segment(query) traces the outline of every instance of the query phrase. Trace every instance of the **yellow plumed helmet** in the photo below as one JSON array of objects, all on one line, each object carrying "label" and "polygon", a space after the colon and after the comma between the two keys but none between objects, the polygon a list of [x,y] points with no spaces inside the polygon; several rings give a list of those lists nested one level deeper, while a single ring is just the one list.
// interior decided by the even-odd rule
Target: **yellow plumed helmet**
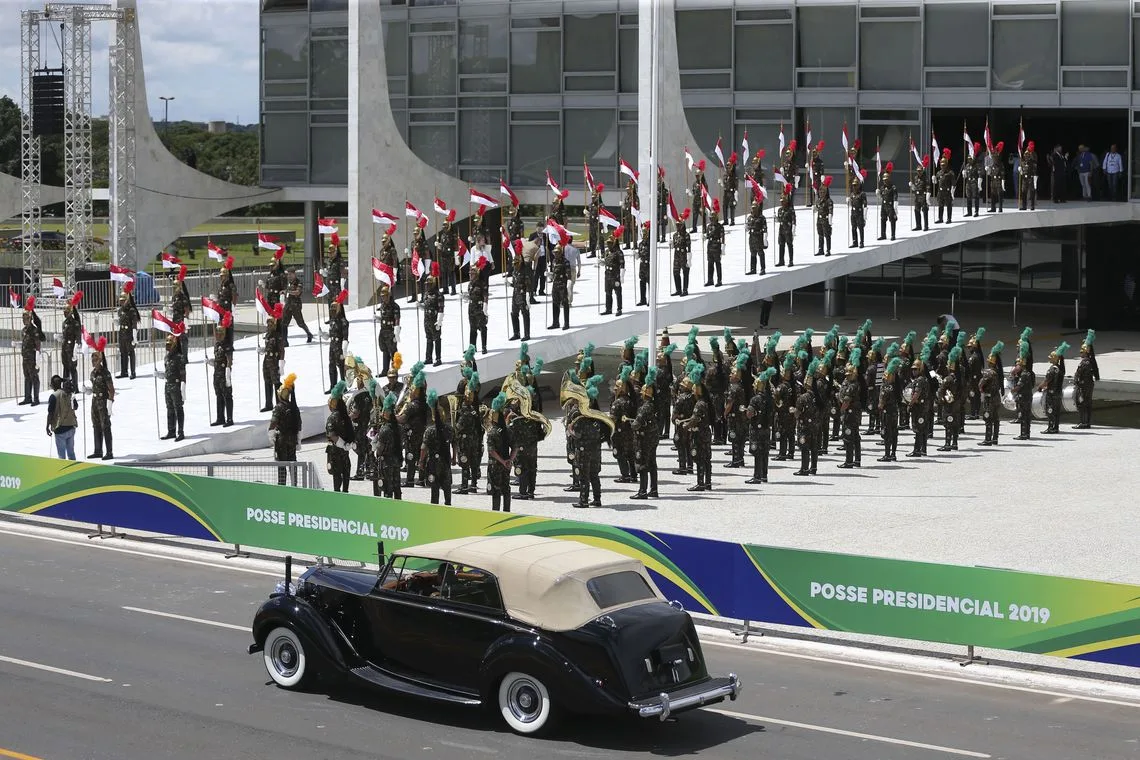
[{"label": "yellow plumed helmet", "polygon": [[291,373],[282,381],[282,388],[291,390],[293,387],[297,378],[296,373]]},{"label": "yellow plumed helmet", "polygon": [[402,356],[400,352],[396,352],[393,356],[391,362],[391,366],[397,371],[401,368],[403,363]]}]

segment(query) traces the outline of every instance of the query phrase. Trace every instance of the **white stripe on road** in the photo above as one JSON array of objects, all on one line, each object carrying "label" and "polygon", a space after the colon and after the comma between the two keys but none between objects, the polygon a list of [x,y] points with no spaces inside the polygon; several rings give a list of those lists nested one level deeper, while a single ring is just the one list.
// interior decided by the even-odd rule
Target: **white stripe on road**
[{"label": "white stripe on road", "polygon": [[705,708],[705,711],[752,722],[772,724],[818,732],[845,736],[859,739],[904,746],[955,755],[977,758],[991,758],[991,755],[978,752],[913,741],[810,724],[713,708]]},{"label": "white stripe on road", "polygon": [[105,678],[43,664],[0,655],[0,662],[3,662],[57,674],[95,682],[106,683],[111,683],[112,679]]},{"label": "white stripe on road", "polygon": [[246,626],[187,616],[171,613],[128,606],[123,606],[122,609],[133,612],[137,612],[154,616],[196,623],[204,625],[246,632],[250,632],[252,626]]},{"label": "white stripe on road", "polygon": [[773,648],[724,642],[702,638],[702,644],[744,651],[840,665],[849,667],[952,682],[969,685],[1029,693],[1047,696],[1140,709],[1140,702],[1122,700],[1063,692],[991,681],[971,679],[898,667],[893,667],[779,650]]}]

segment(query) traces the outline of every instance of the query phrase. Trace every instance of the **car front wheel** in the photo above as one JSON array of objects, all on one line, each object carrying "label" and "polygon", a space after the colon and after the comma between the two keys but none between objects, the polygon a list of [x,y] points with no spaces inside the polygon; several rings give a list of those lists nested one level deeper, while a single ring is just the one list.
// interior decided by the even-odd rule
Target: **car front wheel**
[{"label": "car front wheel", "polygon": [[308,678],[308,662],[302,642],[294,631],[286,627],[277,627],[270,631],[265,640],[263,648],[263,659],[266,670],[273,681],[280,687],[290,689],[299,688]]},{"label": "car front wheel", "polygon": [[551,723],[554,708],[548,689],[537,677],[519,672],[510,672],[504,676],[500,683],[498,693],[498,705],[504,720],[513,731],[522,734],[535,734],[540,732]]}]

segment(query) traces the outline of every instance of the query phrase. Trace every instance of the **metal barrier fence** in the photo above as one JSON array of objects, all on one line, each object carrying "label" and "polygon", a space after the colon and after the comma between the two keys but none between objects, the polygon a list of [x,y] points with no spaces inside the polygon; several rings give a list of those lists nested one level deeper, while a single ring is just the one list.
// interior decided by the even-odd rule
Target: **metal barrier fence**
[{"label": "metal barrier fence", "polygon": [[186,475],[193,475],[255,483],[275,485],[279,484],[283,473],[286,485],[307,489],[318,488],[312,462],[298,461],[281,462],[269,461],[245,461],[239,460],[221,461],[173,462],[158,461],[136,462],[116,462],[117,465],[142,468]]}]

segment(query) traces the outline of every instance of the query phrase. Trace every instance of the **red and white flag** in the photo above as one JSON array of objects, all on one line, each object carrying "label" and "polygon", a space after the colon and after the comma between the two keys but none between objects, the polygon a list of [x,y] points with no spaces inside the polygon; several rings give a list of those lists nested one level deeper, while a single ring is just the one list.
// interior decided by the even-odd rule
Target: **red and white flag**
[{"label": "red and white flag", "polygon": [[10,307],[18,310],[21,306],[21,300],[19,295],[14,289],[10,289],[9,293],[9,297]]},{"label": "red and white flag", "polygon": [[639,177],[637,172],[623,159],[619,158],[620,173],[624,174],[637,183]]},{"label": "red and white flag", "polygon": [[313,296],[319,298],[328,294],[329,292],[328,288],[325,283],[323,278],[319,272],[314,273],[314,283],[312,291]]},{"label": "red and white flag", "polygon": [[436,197],[433,203],[434,210],[439,214],[447,216],[450,211],[444,202],[440,198]]},{"label": "red and white flag", "polygon": [[396,224],[398,220],[397,217],[389,213],[373,208],[372,211],[372,222],[378,224]]},{"label": "red and white flag", "polygon": [[205,296],[201,297],[201,305],[204,318],[211,322],[219,323],[225,310],[220,304]]},{"label": "red and white flag", "polygon": [[745,129],[742,142],[742,158],[746,161],[751,154],[749,145],[747,128]]},{"label": "red and white flag", "polygon": [[550,190],[557,196],[561,196],[562,190],[554,180],[547,168],[546,173],[546,182]]},{"label": "red and white flag", "polygon": [[920,154],[912,138],[910,140],[910,150],[918,164],[921,165],[922,159]]},{"label": "red and white flag", "polygon": [[688,170],[692,171],[694,167],[694,160],[692,155],[687,146],[684,149],[684,155]]},{"label": "red and white flag", "polygon": [[779,185],[787,185],[788,183],[786,179],[783,174],[779,171],[774,171],[773,178],[774,182]]},{"label": "red and white flag", "polygon": [[967,147],[967,151],[970,158],[976,158],[974,151],[973,142],[968,132],[964,130],[963,139]]},{"label": "red and white flag", "polygon": [[517,207],[520,205],[517,197],[508,185],[501,179],[500,182],[500,195],[508,197],[511,201],[511,205]]},{"label": "red and white flag", "polygon": [[81,333],[82,351],[87,356],[97,349],[97,345],[94,337],[89,333],[85,327],[81,327]]},{"label": "red and white flag", "polygon": [[584,172],[584,176],[587,187],[591,193],[594,192],[595,186],[594,179],[587,163],[583,162]]},{"label": "red and white flag", "polygon": [[134,280],[134,272],[128,268],[113,264],[109,266],[110,278],[113,282],[125,283],[130,282]]},{"label": "red and white flag", "polygon": [[984,144],[988,151],[993,151],[993,145],[990,131],[987,118],[985,125],[984,132]]},{"label": "red and white flag", "polygon": [[410,264],[412,276],[418,279],[421,277],[424,270],[424,265],[420,257],[419,251],[418,247],[413,250]]},{"label": "red and white flag", "polygon": [[701,200],[702,204],[706,210],[711,211],[712,209],[712,199],[708,191],[707,186],[702,184],[701,189]]},{"label": "red and white flag", "polygon": [[330,235],[338,232],[337,220],[334,218],[318,218],[318,233],[324,235]]},{"label": "red and white flag", "polygon": [[564,238],[571,238],[572,236],[567,229],[552,218],[548,218],[544,230],[551,241],[557,243]]},{"label": "red and white flag", "polygon": [[620,226],[620,222],[614,214],[603,207],[599,209],[599,223],[605,227],[615,228]]},{"label": "red and white flag", "polygon": [[938,142],[933,132],[931,134],[932,157],[936,158],[941,155],[941,150]]},{"label": "red and white flag", "polygon": [[456,257],[461,261],[459,266],[470,265],[470,252],[462,237],[459,237]]},{"label": "red and white flag", "polygon": [[854,175],[859,176],[861,175],[861,169],[855,159],[851,157],[848,162]]},{"label": "red and white flag", "polygon": [[810,153],[812,146],[812,133],[810,123],[806,127],[806,132],[805,151]]},{"label": "red and white flag", "polygon": [[493,197],[471,188],[470,191],[470,202],[484,207],[493,208],[498,207],[499,205],[498,201]]},{"label": "red and white flag", "polygon": [[746,175],[746,181],[753,191],[754,196],[762,200],[767,200],[767,194],[763,186],[751,175]]},{"label": "red and white flag", "polygon": [[213,260],[220,262],[224,262],[227,255],[225,250],[208,241],[207,248],[208,257]]},{"label": "red and white flag", "polygon": [[418,219],[422,218],[424,215],[418,208],[408,201],[406,201],[406,206],[405,210],[406,216]]},{"label": "red and white flag", "polygon": [[876,177],[881,177],[882,173],[881,151],[877,144],[875,157],[876,163]]},{"label": "red and white flag", "polygon": [[722,138],[718,137],[718,139],[714,149],[714,153],[717,157],[720,163],[722,169],[725,168],[725,160],[722,148]]},{"label": "red and white flag", "polygon": [[671,192],[668,196],[668,205],[670,217],[673,221],[679,223],[681,219],[676,207]]},{"label": "red and white flag", "polygon": [[267,317],[272,316],[274,311],[273,306],[269,303],[260,289],[255,289],[255,304],[257,312],[263,317]]},{"label": "red and white flag", "polygon": [[374,278],[380,282],[386,284],[390,287],[394,286],[396,280],[396,276],[391,267],[373,256],[371,261]]},{"label": "red and white flag", "polygon": [[[181,260],[172,254],[164,252],[161,257],[162,268],[167,269],[178,269],[182,264]],[[274,248],[277,246],[270,246]]]},{"label": "red and white flag", "polygon": [[63,283],[59,277],[54,277],[52,286],[53,294],[58,298],[63,298],[66,292]]},{"label": "red and white flag", "polygon": [[153,324],[154,328],[160,331],[177,336],[181,336],[185,331],[185,322],[180,322],[176,323],[167,317],[160,311],[155,308],[152,313]]},{"label": "red and white flag", "polygon": [[510,249],[511,245],[511,241],[505,227],[501,226],[501,245],[503,250],[506,251]]},{"label": "red and white flag", "polygon": [[1024,130],[1023,124],[1019,126],[1019,134],[1018,141],[1019,153],[1023,151],[1026,140],[1026,134]]},{"label": "red and white flag", "polygon": [[258,233],[258,247],[264,249],[276,251],[280,247],[278,239],[274,236]]},{"label": "red and white flag", "polygon": [[782,123],[781,125],[778,137],[779,143],[779,153],[781,157],[785,150],[785,136]]},{"label": "red and white flag", "polygon": [[848,129],[845,123],[842,128],[841,143],[845,152],[849,151]]}]

